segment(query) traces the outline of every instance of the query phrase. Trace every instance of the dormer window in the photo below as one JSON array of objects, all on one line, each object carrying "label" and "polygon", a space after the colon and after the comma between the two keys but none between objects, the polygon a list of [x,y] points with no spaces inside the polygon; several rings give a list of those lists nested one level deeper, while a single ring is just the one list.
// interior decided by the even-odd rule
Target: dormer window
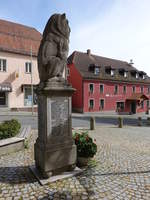
[{"label": "dormer window", "polygon": [[146,73],[144,71],[140,71],[139,73],[139,77],[144,80],[146,77]]},{"label": "dormer window", "polygon": [[113,76],[114,76],[114,74],[115,70],[110,66],[106,66],[105,68],[105,72],[110,75]]},{"label": "dormer window", "polygon": [[100,68],[96,66],[95,67],[94,74],[97,75],[100,73]]},{"label": "dormer window", "polygon": [[137,72],[136,74],[136,79],[140,78],[139,77],[139,74]]},{"label": "dormer window", "polygon": [[115,70],[111,69],[111,76],[114,76],[114,71]]},{"label": "dormer window", "polygon": [[100,67],[95,65],[96,64],[90,64],[89,69],[89,71],[95,74],[96,75],[98,75],[100,72]]},{"label": "dormer window", "polygon": [[137,78],[138,77],[137,72],[136,70],[132,70],[131,72],[131,76],[135,78]]},{"label": "dormer window", "polygon": [[124,75],[125,79],[127,76],[127,72],[125,70]]}]

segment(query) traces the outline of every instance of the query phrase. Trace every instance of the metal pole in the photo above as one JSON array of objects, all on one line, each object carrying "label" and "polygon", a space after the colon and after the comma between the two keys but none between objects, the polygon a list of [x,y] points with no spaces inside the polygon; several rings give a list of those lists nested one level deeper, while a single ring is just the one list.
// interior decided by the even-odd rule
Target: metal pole
[{"label": "metal pole", "polygon": [[33,73],[32,60],[32,46],[31,44],[31,88],[32,102],[32,116],[33,114],[33,74],[32,73]]}]

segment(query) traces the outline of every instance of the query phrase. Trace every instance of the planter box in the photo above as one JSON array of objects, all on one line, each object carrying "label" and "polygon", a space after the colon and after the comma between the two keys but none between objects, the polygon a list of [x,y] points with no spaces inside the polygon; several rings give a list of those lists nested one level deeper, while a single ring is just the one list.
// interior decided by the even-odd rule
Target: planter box
[{"label": "planter box", "polygon": [[18,151],[24,149],[24,138],[13,137],[11,138],[0,140],[0,156],[6,154]]}]

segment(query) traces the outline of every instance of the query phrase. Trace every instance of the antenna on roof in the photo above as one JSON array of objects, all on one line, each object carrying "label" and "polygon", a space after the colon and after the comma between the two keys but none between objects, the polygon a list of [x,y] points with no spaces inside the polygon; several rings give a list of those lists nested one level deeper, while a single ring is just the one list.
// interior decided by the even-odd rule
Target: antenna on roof
[{"label": "antenna on roof", "polygon": [[132,65],[134,64],[133,59],[130,59],[130,60],[129,64]]}]

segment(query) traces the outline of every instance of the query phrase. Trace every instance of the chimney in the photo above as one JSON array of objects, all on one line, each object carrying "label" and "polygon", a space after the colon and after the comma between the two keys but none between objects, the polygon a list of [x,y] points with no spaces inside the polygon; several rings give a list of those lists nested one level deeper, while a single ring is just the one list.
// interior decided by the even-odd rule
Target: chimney
[{"label": "chimney", "polygon": [[87,55],[90,56],[91,54],[91,50],[89,49],[87,49]]},{"label": "chimney", "polygon": [[133,58],[132,60],[131,58],[129,64],[131,65],[135,64],[133,62]]}]

